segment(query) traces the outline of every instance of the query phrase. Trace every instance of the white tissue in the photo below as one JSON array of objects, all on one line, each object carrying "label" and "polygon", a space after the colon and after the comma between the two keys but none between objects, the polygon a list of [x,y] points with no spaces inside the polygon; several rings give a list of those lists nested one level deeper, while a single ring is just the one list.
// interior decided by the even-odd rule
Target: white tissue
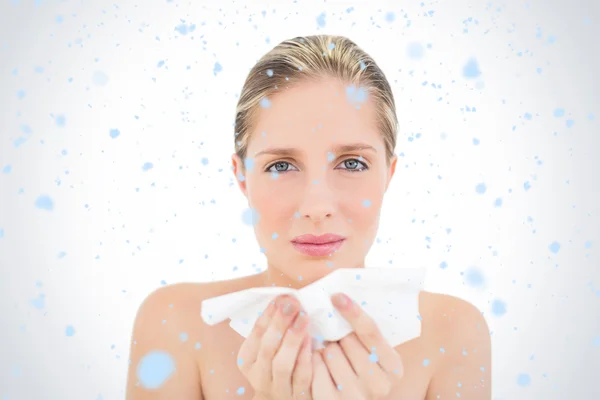
[{"label": "white tissue", "polygon": [[257,319],[267,307],[270,301],[281,294],[290,294],[296,297],[309,317],[310,322],[309,329],[312,339],[313,348],[323,347],[323,342],[338,341],[353,331],[351,326],[332,305],[330,296],[339,292],[345,293],[358,304],[372,318],[387,341],[393,347],[420,336],[421,332],[421,320],[419,314],[419,293],[422,289],[425,276],[425,268],[365,268],[355,269],[345,268],[336,270],[319,280],[299,289],[276,287],[262,287],[252,288],[207,299],[202,302],[201,315],[206,324],[215,325],[229,318],[231,327],[245,338],[249,335]]}]

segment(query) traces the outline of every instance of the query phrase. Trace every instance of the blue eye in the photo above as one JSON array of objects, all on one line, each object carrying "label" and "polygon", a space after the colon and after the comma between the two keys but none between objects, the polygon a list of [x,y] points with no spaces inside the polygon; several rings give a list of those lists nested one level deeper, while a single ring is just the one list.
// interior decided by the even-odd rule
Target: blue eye
[{"label": "blue eye", "polygon": [[[338,169],[343,169],[352,172],[361,172],[369,169],[366,163],[357,158],[350,158],[343,161],[338,165],[343,165],[346,167]],[[288,168],[293,166],[291,163],[284,161],[278,161],[271,164],[267,167],[266,172],[277,173],[285,173],[292,171]]]},{"label": "blue eye", "polygon": [[[346,169],[353,172],[360,172],[368,169],[367,164],[355,158],[351,158],[344,160],[340,165],[344,164],[347,167],[341,169]],[[359,165],[362,165],[362,169],[357,169],[361,166]]]},{"label": "blue eye", "polygon": [[[281,173],[285,172],[289,172],[286,167],[291,166],[291,164],[285,161],[279,161],[270,165],[267,169],[268,172]],[[272,169],[275,168],[274,170]]]}]

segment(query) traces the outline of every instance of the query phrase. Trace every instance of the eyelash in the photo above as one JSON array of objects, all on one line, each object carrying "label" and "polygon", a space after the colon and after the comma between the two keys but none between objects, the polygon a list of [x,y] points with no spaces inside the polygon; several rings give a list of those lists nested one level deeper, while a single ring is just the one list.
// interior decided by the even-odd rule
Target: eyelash
[{"label": "eyelash", "polygon": [[[369,169],[369,168],[365,162],[361,161],[357,158],[348,158],[340,162],[340,164],[350,160],[354,160],[361,164],[362,164],[363,168],[361,169],[352,169],[344,168],[344,169],[353,173],[362,172],[363,172]],[[291,165],[291,163],[287,161],[281,160],[272,163],[267,167],[265,172],[274,172],[279,174],[284,173],[291,172],[293,171],[268,171],[272,168],[277,164],[281,163],[285,163]]]}]

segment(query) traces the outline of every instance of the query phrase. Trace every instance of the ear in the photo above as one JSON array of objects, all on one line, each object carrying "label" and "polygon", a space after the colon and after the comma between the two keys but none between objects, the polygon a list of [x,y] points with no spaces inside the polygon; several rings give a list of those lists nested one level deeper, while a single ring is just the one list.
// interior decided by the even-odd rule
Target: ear
[{"label": "ear", "polygon": [[234,174],[236,182],[237,182],[240,189],[245,197],[247,198],[247,190],[245,172],[243,160],[235,153],[232,156],[232,170]]},{"label": "ear", "polygon": [[393,178],[395,172],[396,166],[398,159],[398,157],[395,153],[393,157],[394,158],[392,158],[388,172],[388,176],[385,189],[386,192],[388,188],[392,178]]}]

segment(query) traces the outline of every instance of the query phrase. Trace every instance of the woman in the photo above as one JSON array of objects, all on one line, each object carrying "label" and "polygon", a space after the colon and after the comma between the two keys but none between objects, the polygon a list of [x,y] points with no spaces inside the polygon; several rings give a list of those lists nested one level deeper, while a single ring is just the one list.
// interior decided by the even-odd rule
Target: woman
[{"label": "woman", "polygon": [[[338,268],[365,268],[364,260],[376,236],[381,204],[398,162],[394,153],[397,129],[395,104],[389,83],[375,62],[349,39],[339,36],[318,35],[284,41],[263,57],[250,72],[239,99],[235,124],[235,153],[231,159],[239,187],[258,217],[254,230],[269,263],[266,272],[223,282],[177,284],[160,288],[148,296],[140,308],[134,325],[127,390],[129,400],[242,398],[262,400],[279,399],[481,399],[491,399],[491,349],[488,327],[479,310],[456,297],[424,292],[419,295],[422,335],[393,349],[385,344],[373,322],[353,303],[339,309],[356,331],[322,350],[311,350],[308,345],[307,320],[295,298],[280,297],[263,314],[246,340],[224,323],[209,327],[201,321],[199,309],[203,299],[258,286],[280,286],[300,288],[319,279]],[[174,364],[173,372],[154,388],[140,382],[139,362],[149,352],[159,350],[168,353]],[[369,363],[369,343],[377,345],[379,360]]]}]

